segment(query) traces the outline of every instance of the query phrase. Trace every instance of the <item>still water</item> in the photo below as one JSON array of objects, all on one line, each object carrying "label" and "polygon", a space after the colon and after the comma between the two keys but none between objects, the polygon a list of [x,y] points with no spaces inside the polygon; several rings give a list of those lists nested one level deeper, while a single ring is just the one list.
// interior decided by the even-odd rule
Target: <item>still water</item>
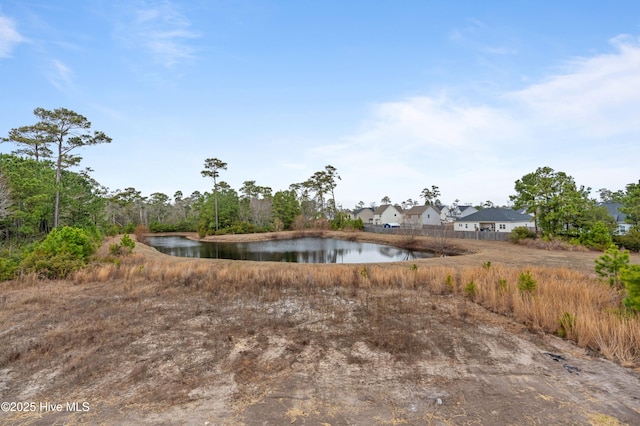
[{"label": "still water", "polygon": [[174,256],[204,258],[286,262],[311,263],[371,263],[400,261],[433,257],[433,253],[412,251],[385,245],[370,243],[347,241],[335,239],[311,238],[303,238],[286,240],[251,242],[204,242],[194,241],[178,236],[153,236],[149,238],[149,244],[159,251]]}]

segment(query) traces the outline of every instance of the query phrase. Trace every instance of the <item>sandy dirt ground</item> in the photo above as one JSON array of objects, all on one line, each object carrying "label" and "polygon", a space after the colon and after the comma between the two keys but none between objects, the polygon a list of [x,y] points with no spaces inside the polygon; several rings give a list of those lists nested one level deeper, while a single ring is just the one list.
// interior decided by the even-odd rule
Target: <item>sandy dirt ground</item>
[{"label": "sandy dirt ground", "polygon": [[[24,289],[15,285],[1,289],[0,344],[0,395],[3,402],[35,402],[36,410],[0,411],[1,424],[43,424],[330,425],[515,425],[584,424],[599,425],[640,424],[640,376],[637,369],[625,368],[558,337],[534,332],[504,316],[494,314],[462,298],[451,295],[420,294],[411,302],[422,307],[418,312],[403,312],[401,296],[370,290],[372,297],[388,299],[390,333],[407,328],[403,349],[371,331],[362,314],[362,297],[337,290],[320,301],[292,295],[256,306],[244,299],[242,309],[194,290],[165,290],[143,282],[138,289],[125,282],[78,284],[42,282]],[[488,261],[516,266],[530,265],[563,266],[591,272],[597,252],[555,252],[518,247],[503,242],[452,241],[466,255],[420,260],[420,265],[480,265]],[[208,262],[201,260],[171,258],[139,243],[135,252],[166,263]],[[402,237],[359,235],[369,241],[400,242]],[[87,404],[88,411],[72,412],[65,404],[71,401]],[[46,406],[42,403],[63,404],[62,410]],[[227,261],[208,260],[213,267]],[[331,317],[327,317],[327,304],[332,305]],[[280,238],[269,234],[258,238]],[[636,254],[631,261],[640,263]]]}]

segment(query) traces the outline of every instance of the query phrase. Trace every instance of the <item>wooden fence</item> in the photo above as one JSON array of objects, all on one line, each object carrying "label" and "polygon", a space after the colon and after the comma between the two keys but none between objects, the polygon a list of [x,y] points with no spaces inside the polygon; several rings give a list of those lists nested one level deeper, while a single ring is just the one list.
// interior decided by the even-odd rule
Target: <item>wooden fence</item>
[{"label": "wooden fence", "polygon": [[509,233],[503,232],[481,231],[454,231],[452,226],[444,226],[425,225],[421,227],[422,228],[409,225],[402,225],[397,228],[386,228],[382,225],[377,225],[365,224],[365,232],[370,232],[388,234],[423,236],[439,238],[451,238],[470,239],[492,241],[508,241]]}]

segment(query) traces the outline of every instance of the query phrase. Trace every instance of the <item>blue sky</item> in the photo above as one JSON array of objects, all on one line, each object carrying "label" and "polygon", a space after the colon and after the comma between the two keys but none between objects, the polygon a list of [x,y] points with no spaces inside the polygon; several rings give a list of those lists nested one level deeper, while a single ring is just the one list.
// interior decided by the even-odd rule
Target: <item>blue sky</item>
[{"label": "blue sky", "polygon": [[[506,204],[517,179],[543,165],[571,174],[579,185],[617,190],[640,178],[640,1],[509,1],[219,0],[157,1],[119,0],[54,1],[0,0],[0,135],[5,136],[11,128],[34,123],[33,109],[66,107],[86,116],[97,129],[113,138],[113,144],[85,148],[77,152],[99,182],[112,190],[133,187],[145,194],[208,191],[213,183],[200,175],[205,158],[217,157],[229,164],[220,177],[238,190],[246,180],[281,191],[332,164],[342,177],[336,190],[337,202],[349,208],[361,200],[368,204],[389,196],[394,203],[418,198],[423,187],[440,186],[442,202],[480,203],[486,200]],[[2,143],[0,152],[9,152],[16,147]]]}]

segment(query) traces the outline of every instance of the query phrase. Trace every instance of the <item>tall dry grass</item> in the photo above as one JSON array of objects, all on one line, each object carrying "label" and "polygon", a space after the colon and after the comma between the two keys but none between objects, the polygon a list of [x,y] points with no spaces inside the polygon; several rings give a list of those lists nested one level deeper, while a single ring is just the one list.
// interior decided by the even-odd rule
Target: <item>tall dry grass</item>
[{"label": "tall dry grass", "polygon": [[[640,365],[640,318],[626,313],[620,308],[622,295],[604,283],[583,273],[569,269],[533,267],[526,269],[496,265],[480,267],[464,267],[388,265],[307,265],[290,264],[194,262],[165,262],[132,255],[121,260],[119,264],[97,264],[76,273],[73,279],[76,283],[105,282],[123,279],[134,293],[137,285],[148,291],[150,282],[157,289],[170,292],[203,291],[220,301],[243,303],[249,308],[257,303],[271,303],[282,299],[283,295],[311,304],[336,318],[347,321],[348,312],[339,307],[339,295],[344,292],[357,299],[365,318],[377,332],[383,344],[395,344],[412,351],[411,333],[404,333],[401,341],[390,341],[404,327],[412,327],[411,321],[404,324],[393,324],[393,313],[403,311],[403,318],[419,317],[420,311],[428,308],[411,295],[423,291],[439,294],[454,294],[468,299],[494,312],[509,316],[533,330],[560,335],[574,341],[578,346],[598,351],[608,358],[627,366]],[[535,282],[535,289],[525,290],[519,288],[520,277],[527,272]]]}]

